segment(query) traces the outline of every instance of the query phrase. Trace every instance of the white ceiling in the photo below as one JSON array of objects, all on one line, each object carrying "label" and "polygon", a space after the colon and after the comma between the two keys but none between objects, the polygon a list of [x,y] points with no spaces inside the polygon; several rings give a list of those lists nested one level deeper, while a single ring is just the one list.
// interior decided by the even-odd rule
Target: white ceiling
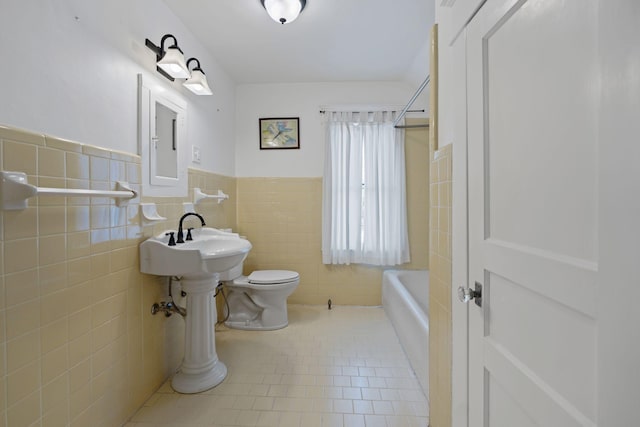
[{"label": "white ceiling", "polygon": [[298,19],[290,24],[281,25],[270,19],[259,0],[163,0],[210,51],[236,83],[368,81],[404,81],[420,52],[425,52],[430,29],[434,21],[434,0],[307,0],[306,7]]}]

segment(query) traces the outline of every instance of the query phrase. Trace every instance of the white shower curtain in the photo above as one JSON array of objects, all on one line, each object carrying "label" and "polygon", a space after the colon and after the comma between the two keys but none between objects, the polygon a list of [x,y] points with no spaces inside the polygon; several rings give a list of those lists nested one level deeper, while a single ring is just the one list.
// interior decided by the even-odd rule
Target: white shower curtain
[{"label": "white shower curtain", "polygon": [[395,265],[410,261],[407,224],[405,177],[404,133],[393,126],[395,113],[389,111],[355,113],[347,112],[327,112],[327,123],[323,188],[323,221],[322,248],[324,264],[341,264],[360,263],[376,265]]}]

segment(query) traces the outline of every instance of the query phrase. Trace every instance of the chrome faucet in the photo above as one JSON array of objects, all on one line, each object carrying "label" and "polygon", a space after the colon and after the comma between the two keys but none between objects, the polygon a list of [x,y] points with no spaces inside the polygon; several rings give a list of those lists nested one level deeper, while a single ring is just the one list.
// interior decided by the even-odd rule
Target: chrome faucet
[{"label": "chrome faucet", "polygon": [[176,238],[176,243],[184,243],[183,223],[184,219],[188,217],[189,216],[195,216],[199,218],[203,227],[206,225],[205,222],[204,218],[200,215],[194,212],[190,212],[185,214],[181,217],[179,221],[179,225]]}]

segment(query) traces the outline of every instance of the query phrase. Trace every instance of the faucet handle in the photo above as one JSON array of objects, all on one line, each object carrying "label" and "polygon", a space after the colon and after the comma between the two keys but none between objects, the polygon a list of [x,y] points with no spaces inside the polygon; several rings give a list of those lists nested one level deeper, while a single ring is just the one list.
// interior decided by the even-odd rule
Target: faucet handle
[{"label": "faucet handle", "polygon": [[169,235],[170,236],[169,239],[168,246],[176,246],[176,242],[174,236],[174,232],[167,232],[169,233],[165,233],[165,235]]},{"label": "faucet handle", "polygon": [[193,240],[192,236],[191,231],[192,230],[195,228],[191,227],[190,228],[189,227],[187,231],[187,235],[185,239],[185,240],[189,241]]}]

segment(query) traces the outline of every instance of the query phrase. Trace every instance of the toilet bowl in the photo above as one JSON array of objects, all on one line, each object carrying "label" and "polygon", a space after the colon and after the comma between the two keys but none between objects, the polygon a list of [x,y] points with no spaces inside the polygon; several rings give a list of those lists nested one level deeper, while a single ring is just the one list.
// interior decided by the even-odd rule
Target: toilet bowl
[{"label": "toilet bowl", "polygon": [[257,270],[246,276],[233,274],[223,281],[228,305],[228,319],[224,322],[227,327],[236,329],[253,330],[272,330],[284,328],[288,325],[287,298],[298,286],[300,279],[298,272],[283,270]]}]

